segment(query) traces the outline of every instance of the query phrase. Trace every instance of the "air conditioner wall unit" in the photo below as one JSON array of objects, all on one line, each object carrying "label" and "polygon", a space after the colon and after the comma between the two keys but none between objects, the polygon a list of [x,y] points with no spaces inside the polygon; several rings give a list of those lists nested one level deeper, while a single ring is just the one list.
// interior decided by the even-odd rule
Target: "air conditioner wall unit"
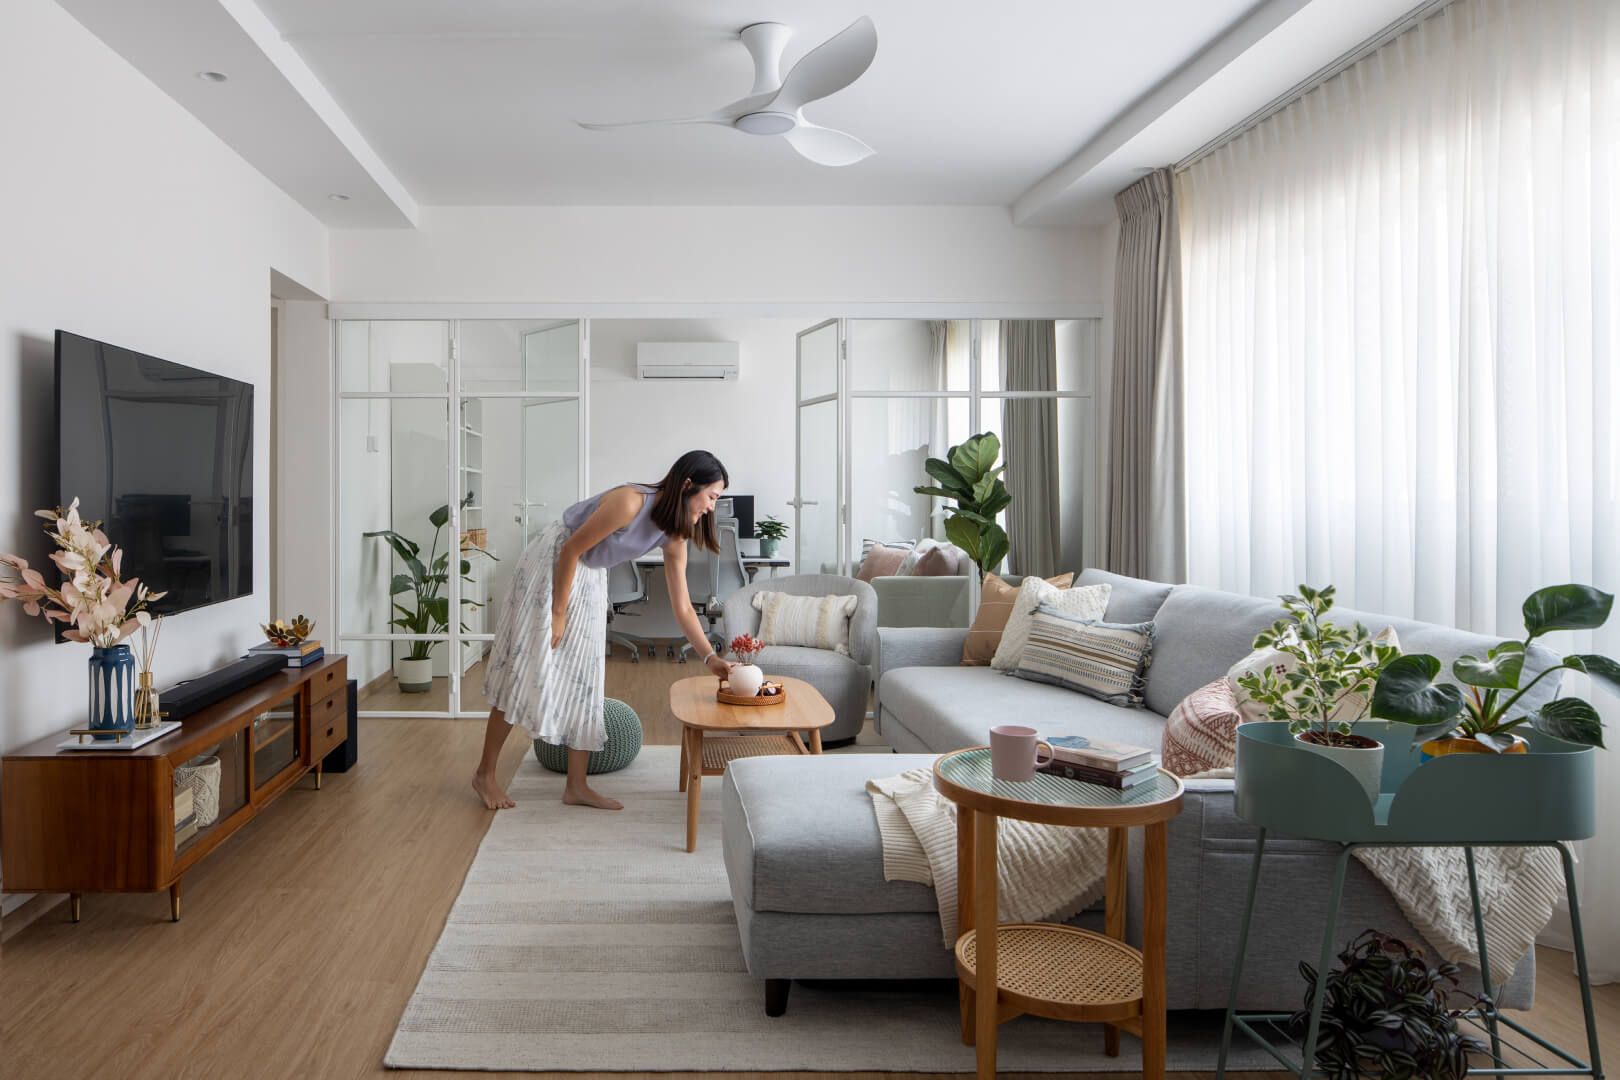
[{"label": "air conditioner wall unit", "polygon": [[740,367],[740,344],[733,341],[710,341],[706,342],[638,342],[637,347],[637,375],[642,380],[666,379],[731,380],[738,378]]}]

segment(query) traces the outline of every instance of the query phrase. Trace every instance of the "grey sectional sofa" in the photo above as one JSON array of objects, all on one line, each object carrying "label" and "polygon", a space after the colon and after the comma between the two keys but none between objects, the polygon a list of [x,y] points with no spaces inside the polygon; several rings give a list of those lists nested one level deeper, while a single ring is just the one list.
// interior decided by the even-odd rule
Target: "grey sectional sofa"
[{"label": "grey sectional sofa", "polygon": [[[1277,602],[1193,587],[1161,585],[1088,569],[1075,584],[1111,584],[1108,622],[1155,622],[1155,646],[1142,709],[1123,709],[1061,689],[958,663],[965,629],[879,629],[876,729],[898,755],[753,759],[733,763],[722,790],[725,856],[749,970],[781,992],[788,978],[951,977],[952,961],[942,944],[932,890],[915,884],[883,882],[880,842],[864,782],[930,763],[939,753],[985,743],[990,725],[1016,719],[1048,735],[1083,734],[1157,747],[1162,743],[1165,717],[1185,695],[1219,676],[1250,651],[1253,636],[1281,615]],[[1256,831],[1235,816],[1231,781],[1188,781],[1183,813],[1171,822],[1167,976],[1170,1009],[1222,1009],[1227,1004],[1238,917],[1242,910]],[[1271,837],[1239,1007],[1262,1010],[1296,1009],[1302,997],[1297,962],[1317,956],[1335,848],[1323,842]],[[1373,926],[1409,940],[1422,941],[1381,883],[1353,860],[1338,923],[1345,940]],[[1491,644],[1478,635],[1403,619],[1339,609],[1336,621],[1359,620],[1374,631],[1393,625],[1405,652],[1430,652],[1446,661]],[[1535,986],[1533,952],[1497,994],[1504,1007],[1529,1007]],[[1140,851],[1132,850],[1128,936],[1139,941]],[[1546,650],[1533,650],[1527,666],[1539,672],[1552,658]],[[1550,698],[1555,677],[1541,683]]]}]

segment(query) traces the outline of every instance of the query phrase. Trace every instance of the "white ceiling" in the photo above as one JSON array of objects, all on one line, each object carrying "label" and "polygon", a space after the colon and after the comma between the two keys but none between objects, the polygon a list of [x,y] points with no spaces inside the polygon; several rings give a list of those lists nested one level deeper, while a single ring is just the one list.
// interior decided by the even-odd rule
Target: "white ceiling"
[{"label": "white ceiling", "polygon": [[[1180,144],[1131,138],[1178,109],[1183,153],[1392,18],[1413,0],[545,0],[59,0],[59,2],[329,225],[410,226],[421,205],[635,204],[962,204],[1016,206],[1016,219],[1042,225],[1107,220],[1111,194]],[[700,115],[747,93],[753,66],[735,33],[750,22],[779,21],[795,28],[782,68],[862,14],[873,17],[880,41],[875,63],[856,84],[805,111],[815,123],[846,129],[874,147],[875,156],[842,170],[815,166],[778,140],[707,126],[585,132],[574,122]],[[223,70],[232,80],[216,86],[193,77],[201,69]],[[1298,33],[1304,11],[1338,13]],[[1225,91],[1187,105],[1226,71]],[[1293,19],[1293,37],[1274,32]]]}]

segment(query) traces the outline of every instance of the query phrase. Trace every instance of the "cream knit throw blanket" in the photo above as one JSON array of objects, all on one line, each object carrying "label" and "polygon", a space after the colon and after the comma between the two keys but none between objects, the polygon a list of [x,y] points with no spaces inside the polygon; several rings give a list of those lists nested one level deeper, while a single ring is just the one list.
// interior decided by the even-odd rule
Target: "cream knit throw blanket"
[{"label": "cream knit throw blanket", "polygon": [[[1042,825],[1002,818],[998,823],[998,915],[1001,922],[1067,920],[1101,897],[1106,876],[1107,830]],[[883,844],[885,881],[914,881],[935,888],[944,945],[952,949],[958,936],[957,919],[956,806],[935,791],[930,770],[921,767],[895,777],[867,782]]]},{"label": "cream knit throw blanket", "polygon": [[[1001,819],[998,830],[998,904],[1000,921],[1064,920],[1084,909],[1101,896],[1106,874],[1107,830],[1055,827]],[[897,777],[867,782],[883,844],[885,880],[905,880],[935,887],[945,946],[953,947],[957,936],[956,806],[936,793],[929,769],[913,769]],[[1479,964],[1464,851],[1459,848],[1362,848],[1352,854],[1386,886],[1411,924],[1447,960],[1478,969]],[[1551,848],[1475,848],[1476,871],[1494,986],[1506,982],[1550,918],[1564,887],[1559,857]],[[1223,768],[1186,779],[1229,779],[1233,771]]]}]

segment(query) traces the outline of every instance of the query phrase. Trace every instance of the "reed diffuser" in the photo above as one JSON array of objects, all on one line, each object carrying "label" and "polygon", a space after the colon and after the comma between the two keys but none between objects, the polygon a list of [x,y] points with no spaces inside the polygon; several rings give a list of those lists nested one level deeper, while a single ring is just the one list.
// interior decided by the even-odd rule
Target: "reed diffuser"
[{"label": "reed diffuser", "polygon": [[134,702],[135,725],[136,730],[148,730],[157,727],[162,717],[158,690],[153,685],[153,666],[164,617],[156,616],[147,623],[140,626],[135,642],[135,652],[138,669],[137,684]]}]

